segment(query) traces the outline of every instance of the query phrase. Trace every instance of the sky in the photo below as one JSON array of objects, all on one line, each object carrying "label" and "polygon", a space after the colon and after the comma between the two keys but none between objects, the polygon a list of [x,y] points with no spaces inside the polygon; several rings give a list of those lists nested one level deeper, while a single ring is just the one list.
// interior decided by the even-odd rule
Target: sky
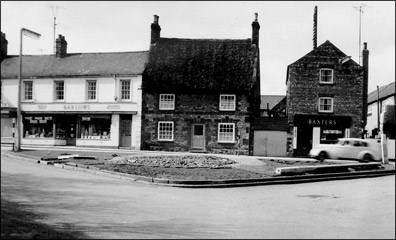
[{"label": "sky", "polygon": [[315,5],[318,9],[317,38],[318,46],[328,40],[359,64],[359,50],[366,41],[369,52],[369,92],[376,90],[377,86],[382,86],[395,81],[395,1],[225,1],[20,1],[1,1],[1,32],[6,34],[9,55],[19,55],[20,29],[25,28],[42,34],[39,40],[23,36],[23,54],[35,55],[46,54],[53,54],[54,44],[54,17],[56,21],[56,39],[59,34],[63,35],[68,43],[67,48],[68,53],[149,51],[151,26],[153,15],[158,15],[161,28],[161,37],[170,38],[215,39],[246,39],[252,37],[252,23],[257,12],[260,26],[259,41],[260,53],[261,95],[286,95],[286,71],[288,66],[313,50],[313,17]]}]

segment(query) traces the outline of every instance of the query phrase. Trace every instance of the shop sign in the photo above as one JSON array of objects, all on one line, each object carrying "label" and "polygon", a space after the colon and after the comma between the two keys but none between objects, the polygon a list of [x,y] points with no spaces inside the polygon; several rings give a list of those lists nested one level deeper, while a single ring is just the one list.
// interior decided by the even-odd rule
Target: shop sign
[{"label": "shop sign", "polygon": [[82,121],[90,121],[90,117],[82,117]]},{"label": "shop sign", "polygon": [[38,120],[30,120],[30,123],[35,124],[39,123],[38,122]]},{"label": "shop sign", "polygon": [[51,115],[50,117],[44,117],[45,120],[52,120],[52,119]]},{"label": "shop sign", "polygon": [[41,110],[45,110],[47,107],[47,105],[44,105],[40,104],[39,106],[38,104],[38,109]]},{"label": "shop sign", "polygon": [[38,120],[40,124],[41,123],[47,123],[47,120]]},{"label": "shop sign", "polygon": [[352,122],[352,118],[348,116],[334,116],[312,115],[304,115],[296,114],[294,117],[294,125],[299,126],[320,127],[331,127],[350,128]]},{"label": "shop sign", "polygon": [[107,109],[110,110],[117,110],[121,109],[120,105],[116,104],[110,104],[112,105],[107,105]]},{"label": "shop sign", "polygon": [[90,105],[86,104],[69,104],[67,105],[62,105],[64,106],[64,110],[90,110]]}]

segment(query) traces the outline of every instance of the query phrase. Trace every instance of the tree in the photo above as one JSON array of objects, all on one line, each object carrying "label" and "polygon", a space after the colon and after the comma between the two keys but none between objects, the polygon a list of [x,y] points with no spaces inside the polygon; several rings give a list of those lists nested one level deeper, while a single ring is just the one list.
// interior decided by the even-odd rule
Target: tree
[{"label": "tree", "polygon": [[383,132],[385,134],[391,139],[395,139],[396,137],[396,130],[395,111],[395,105],[387,105],[386,108],[384,115]]}]

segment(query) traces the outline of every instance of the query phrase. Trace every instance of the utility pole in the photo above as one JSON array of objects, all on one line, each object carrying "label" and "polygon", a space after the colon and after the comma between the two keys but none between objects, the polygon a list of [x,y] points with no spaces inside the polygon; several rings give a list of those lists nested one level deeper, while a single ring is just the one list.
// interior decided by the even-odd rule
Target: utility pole
[{"label": "utility pole", "polygon": [[354,7],[356,6],[353,7],[358,11],[359,11],[359,65],[361,65],[361,17],[363,12],[363,8],[366,7],[367,7],[369,6],[363,3],[358,7]]}]

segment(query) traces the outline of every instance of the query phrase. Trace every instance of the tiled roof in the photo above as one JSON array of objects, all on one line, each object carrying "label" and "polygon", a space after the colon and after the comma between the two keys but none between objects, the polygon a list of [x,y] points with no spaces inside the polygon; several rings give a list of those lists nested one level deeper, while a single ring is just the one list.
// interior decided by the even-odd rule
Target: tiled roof
[{"label": "tiled roof", "polygon": [[283,95],[261,95],[261,99],[260,108],[262,110],[266,110],[267,108],[267,103],[269,104],[269,108],[270,110],[280,102],[285,96]]},{"label": "tiled roof", "polygon": [[224,39],[188,39],[162,38],[151,47],[149,59],[144,76],[145,80],[143,86],[145,90],[159,90],[170,89],[174,91],[179,88],[185,91],[218,91],[219,89],[233,91],[250,91],[253,86],[252,80],[253,76],[254,60],[257,50],[251,43],[251,39],[236,40]]},{"label": "tiled roof", "polygon": [[[395,95],[395,82],[393,82],[391,83],[386,85],[379,88],[379,98],[380,100],[386,98],[390,96]],[[368,104],[372,103],[377,101],[378,94],[376,89],[368,94]]]},{"label": "tiled roof", "polygon": [[[148,51],[141,51],[139,52],[127,52],[105,53],[83,53],[67,54],[67,56],[62,58],[58,58],[53,55],[28,55],[22,57],[22,63],[23,77],[50,77],[95,76],[127,75],[142,74],[148,58]],[[1,66],[1,78],[17,78],[19,71],[19,56],[11,56],[2,61]]]}]

